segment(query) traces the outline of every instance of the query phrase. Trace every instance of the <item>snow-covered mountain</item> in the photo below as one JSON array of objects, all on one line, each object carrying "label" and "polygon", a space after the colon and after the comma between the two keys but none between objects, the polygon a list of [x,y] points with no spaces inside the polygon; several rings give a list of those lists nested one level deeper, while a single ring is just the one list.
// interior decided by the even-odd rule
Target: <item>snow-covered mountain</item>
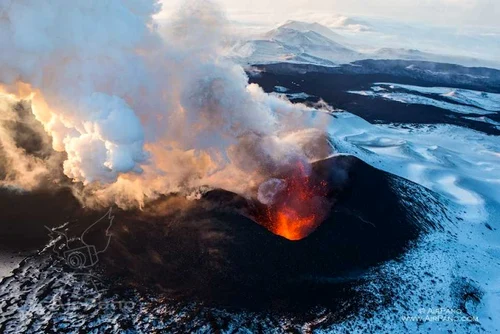
[{"label": "snow-covered mountain", "polygon": [[284,24],[254,39],[237,43],[233,50],[233,56],[243,63],[269,63],[287,61],[287,62],[308,63],[327,65],[334,65],[339,63],[343,63],[362,58],[360,53],[341,44],[345,38],[328,28],[317,23],[307,23],[295,21],[289,21]]},{"label": "snow-covered mountain", "polygon": [[[315,22],[311,23],[298,21],[291,20],[266,33],[265,36],[270,39],[282,40],[283,37],[286,37],[286,32],[292,31],[306,34],[310,32],[315,33],[332,41],[339,43],[345,42],[345,38],[341,35],[335,32],[326,26],[320,24]],[[285,42],[289,42],[286,39]]]},{"label": "snow-covered mountain", "polygon": [[500,62],[487,61],[470,57],[437,54],[414,49],[402,48],[358,46],[348,38],[319,23],[310,23],[298,21],[287,21],[287,22],[261,35],[235,43],[231,51],[231,57],[243,64],[261,64],[283,62],[304,63],[331,66],[364,59],[393,59],[416,60],[457,64],[467,66],[483,66],[496,68],[500,67]]}]

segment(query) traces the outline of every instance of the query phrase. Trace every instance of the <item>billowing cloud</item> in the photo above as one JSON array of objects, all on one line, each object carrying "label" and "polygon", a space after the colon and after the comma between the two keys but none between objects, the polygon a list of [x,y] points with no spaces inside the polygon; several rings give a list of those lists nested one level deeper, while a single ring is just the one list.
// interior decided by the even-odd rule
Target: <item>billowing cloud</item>
[{"label": "billowing cloud", "polygon": [[161,9],[155,0],[120,0],[89,2],[85,0],[20,0],[0,4],[0,42],[4,49],[0,56],[0,82],[10,93],[18,93],[19,84],[29,91],[34,115],[51,137],[53,150],[65,153],[64,172],[69,179],[85,184],[84,192],[101,201],[113,201],[126,204],[164,193],[208,185],[245,193],[293,161],[301,161],[306,164],[317,156],[307,150],[316,145],[304,145],[304,141],[325,141],[324,137],[305,128],[320,126],[321,121],[310,118],[311,109],[264,93],[260,87],[248,84],[248,79],[243,69],[224,58],[221,48],[227,29],[226,15],[212,1],[190,1],[182,5],[159,30],[153,18]]}]

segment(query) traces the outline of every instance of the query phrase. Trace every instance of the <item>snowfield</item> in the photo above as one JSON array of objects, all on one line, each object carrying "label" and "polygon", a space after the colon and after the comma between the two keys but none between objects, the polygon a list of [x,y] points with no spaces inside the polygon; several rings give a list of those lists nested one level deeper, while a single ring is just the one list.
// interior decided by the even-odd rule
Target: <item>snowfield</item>
[{"label": "snowfield", "polygon": [[[462,114],[490,115],[495,114],[500,110],[500,94],[487,93],[469,90],[440,87],[423,87],[389,83],[376,83],[370,90],[356,91],[349,91],[349,93],[367,96],[371,96],[408,104],[417,104],[433,106]],[[483,118],[483,122],[487,122]]]},{"label": "snowfield", "polygon": [[419,93],[435,95],[447,98],[453,101],[474,106],[480,108],[491,111],[500,111],[500,94],[490,93],[479,91],[470,90],[446,87],[426,87],[389,83],[375,83],[377,87],[389,86],[392,88],[399,88]]},{"label": "snowfield", "polygon": [[[421,126],[417,127],[394,125],[373,125],[350,113],[336,113],[329,130],[338,152],[355,155],[376,167],[403,177],[422,185],[446,197],[450,202],[448,208],[454,217],[454,224],[447,225],[444,231],[432,234],[425,238],[401,261],[394,261],[386,264],[377,270],[375,275],[385,275],[399,281],[396,288],[401,299],[395,300],[395,307],[382,311],[373,319],[366,319],[359,315],[353,323],[343,324],[339,327],[348,330],[361,330],[382,328],[386,331],[430,332],[435,333],[441,332],[474,333],[479,332],[494,333],[500,329],[500,138],[460,127],[447,125]],[[447,313],[453,313],[457,308],[465,310],[465,314],[477,317],[473,322],[463,318],[435,317]],[[459,305],[453,296],[468,291],[479,296]],[[383,284],[374,283],[373,290],[383,289]]]}]

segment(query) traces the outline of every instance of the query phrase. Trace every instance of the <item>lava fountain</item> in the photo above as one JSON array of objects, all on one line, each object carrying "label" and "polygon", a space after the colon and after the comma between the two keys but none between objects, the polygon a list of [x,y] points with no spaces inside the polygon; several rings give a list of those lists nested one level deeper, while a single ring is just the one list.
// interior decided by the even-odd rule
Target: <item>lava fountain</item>
[{"label": "lava fountain", "polygon": [[326,216],[329,206],[329,202],[326,198],[327,190],[327,184],[325,181],[315,182],[310,178],[308,170],[303,162],[299,162],[289,176],[283,179],[271,179],[263,183],[259,188],[259,199],[262,203],[267,204],[266,213],[262,218],[258,219],[259,223],[275,234],[290,240],[299,240],[305,238],[310,234],[319,226]]}]

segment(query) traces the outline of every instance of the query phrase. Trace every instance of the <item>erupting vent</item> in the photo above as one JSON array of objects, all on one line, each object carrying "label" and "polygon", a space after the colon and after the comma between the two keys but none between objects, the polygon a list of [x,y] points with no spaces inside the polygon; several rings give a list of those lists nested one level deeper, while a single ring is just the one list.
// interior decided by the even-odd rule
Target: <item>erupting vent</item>
[{"label": "erupting vent", "polygon": [[299,240],[305,238],[317,228],[325,218],[329,205],[329,201],[325,197],[327,193],[327,184],[325,180],[317,183],[312,182],[303,163],[298,163],[295,171],[287,178],[283,180],[283,186],[276,195],[274,201],[267,206],[267,211],[264,218],[260,219],[260,223],[272,232],[285,238],[291,240]]}]

